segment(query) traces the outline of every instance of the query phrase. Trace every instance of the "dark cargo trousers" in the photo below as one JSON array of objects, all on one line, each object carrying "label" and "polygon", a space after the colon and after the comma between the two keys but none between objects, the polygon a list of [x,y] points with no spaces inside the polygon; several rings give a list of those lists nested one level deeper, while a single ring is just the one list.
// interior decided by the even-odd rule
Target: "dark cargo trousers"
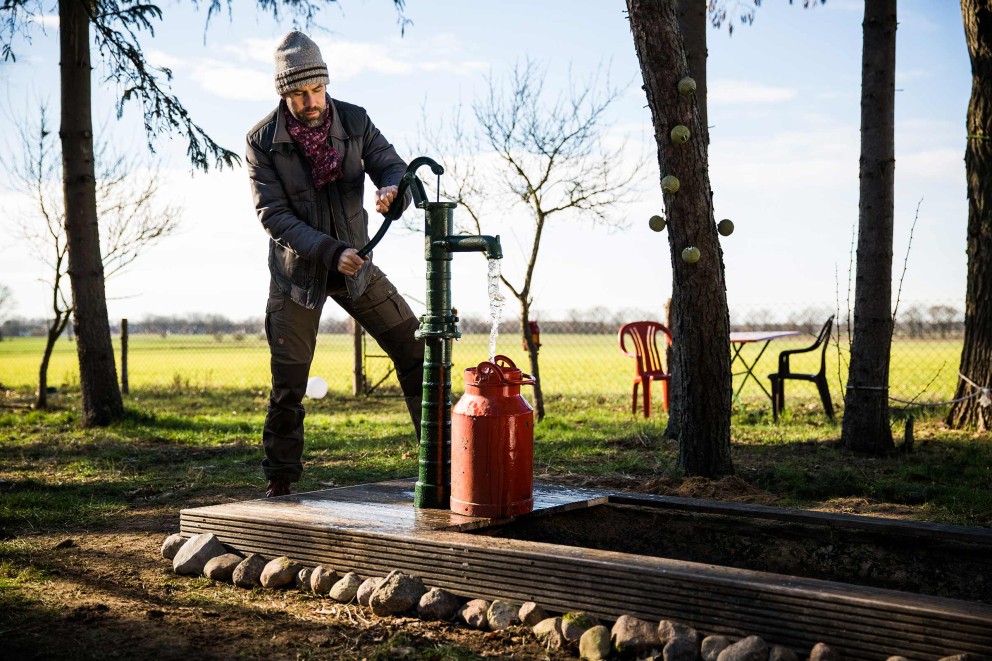
[{"label": "dark cargo trousers", "polygon": [[[264,476],[270,480],[298,481],[302,472],[305,410],[302,403],[313,358],[322,306],[311,310],[297,304],[272,283],[266,307],[265,330],[270,350],[272,386],[262,439],[265,458],[262,463]],[[385,275],[373,265],[375,271],[363,296],[352,300],[343,289],[330,291],[328,295],[357,321],[376,341],[392,360],[418,437],[420,433],[424,342],[413,337],[419,323],[410,307]]]}]

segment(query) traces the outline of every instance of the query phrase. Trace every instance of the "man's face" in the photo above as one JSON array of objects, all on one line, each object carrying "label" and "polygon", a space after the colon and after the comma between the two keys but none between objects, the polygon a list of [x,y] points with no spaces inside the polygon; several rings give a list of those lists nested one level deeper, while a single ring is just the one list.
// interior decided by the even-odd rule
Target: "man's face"
[{"label": "man's face", "polygon": [[325,84],[316,84],[295,90],[285,95],[284,98],[291,113],[297,120],[309,127],[317,127],[323,123],[327,114],[327,107],[325,95],[326,89]]}]

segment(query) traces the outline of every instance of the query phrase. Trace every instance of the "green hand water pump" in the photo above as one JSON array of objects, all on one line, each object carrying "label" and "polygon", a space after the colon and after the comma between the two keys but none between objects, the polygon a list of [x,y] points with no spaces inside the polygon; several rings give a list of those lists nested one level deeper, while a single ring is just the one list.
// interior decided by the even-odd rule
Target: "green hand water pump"
[{"label": "green hand water pump", "polygon": [[455,235],[453,213],[457,203],[428,200],[423,184],[416,175],[416,170],[427,164],[439,179],[445,169],[431,158],[420,156],[410,163],[401,181],[397,196],[384,216],[383,224],[367,246],[358,251],[360,256],[366,256],[383,237],[391,222],[401,215],[406,191],[410,190],[416,207],[425,210],[425,259],[427,263],[427,312],[421,317],[417,337],[425,339],[425,352],[419,469],[413,504],[416,508],[448,509],[451,488],[451,368],[452,340],[461,336],[456,326],[458,319],[451,303],[451,274],[450,263],[454,252],[483,252],[489,260],[503,258],[499,236],[475,235]]}]

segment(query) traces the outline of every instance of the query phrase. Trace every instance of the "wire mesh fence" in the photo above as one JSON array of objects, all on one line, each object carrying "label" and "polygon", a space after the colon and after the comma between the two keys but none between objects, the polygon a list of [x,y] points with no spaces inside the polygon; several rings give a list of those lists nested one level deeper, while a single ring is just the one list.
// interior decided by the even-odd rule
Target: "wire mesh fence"
[{"label": "wire mesh fence", "polygon": [[[232,322],[216,316],[189,319],[155,318],[129,322],[128,379],[131,389],[180,387],[188,389],[235,388],[267,390],[269,381],[269,355],[260,319]],[[537,315],[540,331],[539,369],[544,395],[630,397],[635,362],[620,351],[616,335],[621,324],[642,319],[664,321],[663,314],[640,310],[610,310],[600,308],[554,317]],[[891,349],[889,391],[896,407],[902,402],[933,403],[953,398],[963,342],[963,306],[944,302],[915,302],[899,306]],[[848,311],[826,305],[733,307],[730,312],[731,331],[797,331],[797,335],[741,347],[741,357],[750,365],[754,379],[742,384],[740,374],[733,380],[739,406],[768,406],[769,374],[776,371],[779,352],[811,345],[827,318],[836,315],[825,359],[830,392],[835,406],[842,405],[850,354],[851,331]],[[369,337],[356,344],[350,319],[323,319],[311,374],[325,379],[330,390],[347,396],[356,390],[356,353],[360,376],[359,393],[378,397],[399,394],[389,359]],[[35,388],[44,344],[44,326],[6,323],[0,349],[0,384],[8,388]],[[459,323],[462,336],[453,346],[453,391],[462,391],[461,371],[489,358],[489,325],[486,319],[465,318]],[[63,338],[57,343],[49,369],[49,384],[69,388],[78,383],[77,358],[72,338]],[[506,320],[500,326],[495,352],[509,357],[527,373],[534,366],[522,343],[519,320]],[[787,387],[787,404],[814,404],[820,401],[814,384],[791,382]],[[820,368],[821,351],[795,356],[791,364],[794,371],[815,372]],[[120,351],[120,324],[114,324],[116,349]],[[742,371],[739,362],[732,371]]]}]

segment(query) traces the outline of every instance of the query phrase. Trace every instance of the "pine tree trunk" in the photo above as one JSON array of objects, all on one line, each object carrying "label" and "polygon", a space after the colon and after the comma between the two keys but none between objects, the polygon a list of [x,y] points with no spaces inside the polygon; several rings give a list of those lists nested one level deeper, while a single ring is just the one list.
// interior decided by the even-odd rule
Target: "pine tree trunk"
[{"label": "pine tree trunk", "polygon": [[[992,387],[992,2],[988,0],[962,0],[961,4],[966,38],[972,65],[973,87],[967,115],[967,139],[965,157],[967,180],[968,211],[967,250],[968,260],[964,342],[959,372],[981,387]],[[992,407],[981,407],[976,397],[952,406],[946,423],[953,428],[974,427],[983,432],[992,430]],[[972,386],[960,380],[955,397],[959,398],[976,393]]]},{"label": "pine tree trunk", "polygon": [[706,31],[708,23],[707,18],[707,4],[696,0],[679,0],[679,25],[682,35],[688,69],[696,84],[696,99],[701,128],[705,135],[706,144],[709,145],[708,130],[707,91],[707,46]]},{"label": "pine tree trunk", "polygon": [[65,202],[65,221],[69,266],[68,271],[72,290],[82,401],[82,421],[85,426],[108,424],[123,417],[123,404],[117,380],[106,304],[96,205],[93,138],[91,114],[91,77],[88,3],[81,0],[63,0],[59,3],[61,63],[61,138],[63,158],[63,182]]},{"label": "pine tree trunk", "polygon": [[[730,444],[731,379],[730,374],[729,323],[722,253],[715,226],[708,172],[706,135],[694,96],[681,96],[677,90],[679,80],[690,74],[679,29],[676,0],[627,0],[630,22],[655,132],[661,176],[672,175],[680,180],[679,192],[663,194],[668,218],[668,237],[673,270],[672,327],[673,336],[672,371],[680,376],[672,385],[673,417],[678,417],[669,428],[678,429],[679,465],[689,475],[716,477],[733,473]],[[672,142],[669,131],[680,124],[690,128],[690,141],[679,145]],[[700,250],[699,260],[692,265],[682,259],[683,249],[693,245]]]},{"label": "pine tree trunk", "polygon": [[893,322],[891,312],[891,283],[894,205],[894,109],[896,38],[896,0],[875,0],[865,3],[862,70],[860,192],[853,341],[842,429],[842,443],[854,451],[881,454],[893,448],[889,417],[888,398],[889,365]]}]

